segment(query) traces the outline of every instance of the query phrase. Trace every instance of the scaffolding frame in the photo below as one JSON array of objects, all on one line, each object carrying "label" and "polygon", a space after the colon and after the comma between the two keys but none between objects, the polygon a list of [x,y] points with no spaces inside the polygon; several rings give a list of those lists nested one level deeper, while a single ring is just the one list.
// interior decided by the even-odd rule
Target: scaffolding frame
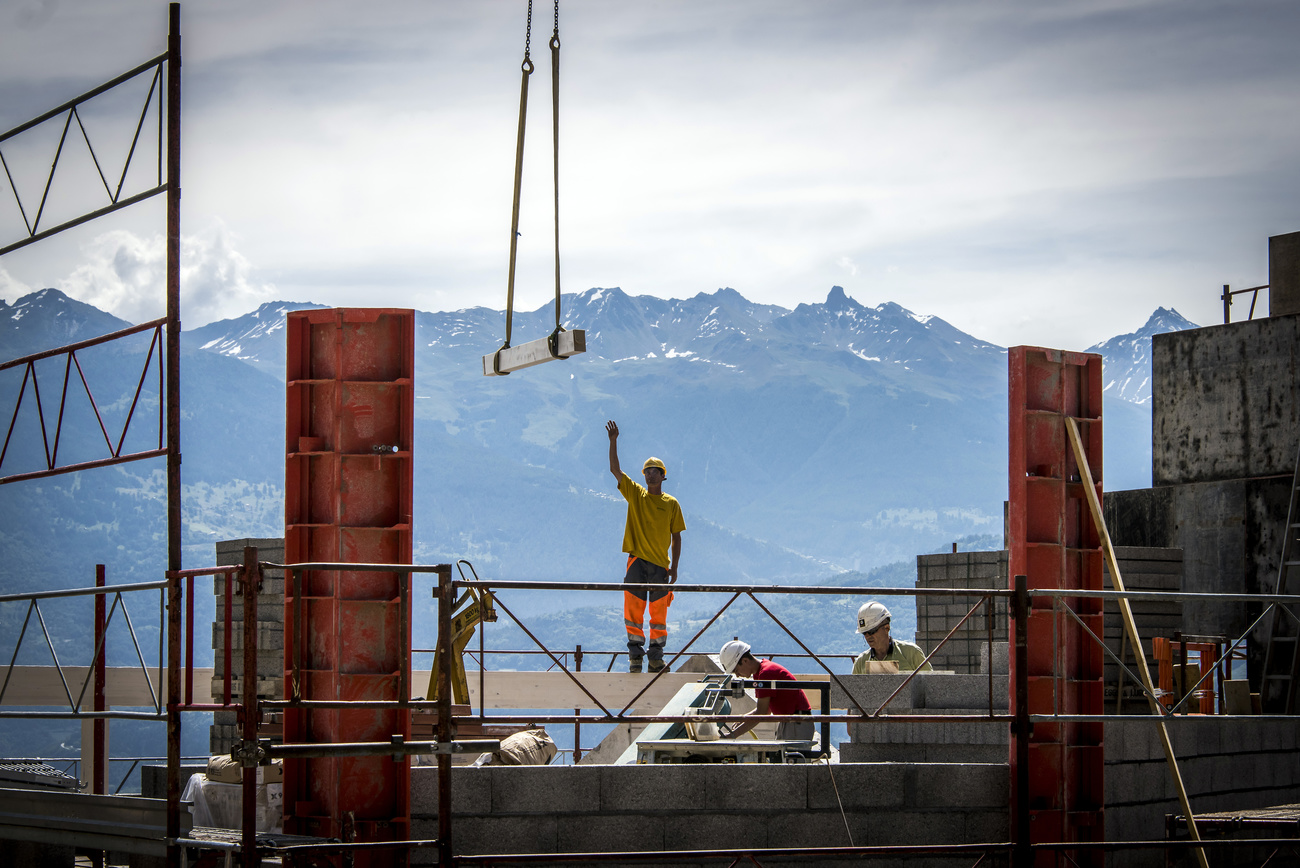
[{"label": "scaffolding frame", "polygon": [[[29,219],[8,164],[0,154],[0,161],[26,227],[28,237],[1,247],[0,256],[160,194],[166,194],[166,313],[161,323],[144,324],[143,328],[166,326],[165,374],[160,388],[165,391],[165,447],[125,458],[116,453],[108,463],[165,455],[167,487],[167,571],[174,572],[182,569],[180,358],[181,329],[180,306],[181,47],[180,4],[172,1],[168,6],[167,51],[40,116],[0,134],[1,144],[66,113],[62,134],[35,215]],[[153,75],[116,188],[111,186],[77,109],[84,103],[152,70]],[[74,119],[85,142],[110,204],[90,210],[46,230],[39,227]],[[168,789],[167,838],[173,841],[179,836],[180,755],[179,668],[169,665],[167,720]],[[158,101],[157,181],[152,187],[129,196],[122,193],[155,93]],[[178,579],[167,579],[167,618],[179,617],[181,601]],[[180,657],[179,632],[168,632],[168,661]],[[52,460],[45,475],[69,472],[79,467],[54,468]],[[174,863],[181,857],[178,848],[169,844],[167,858]],[[69,366],[74,358],[74,347],[66,348]],[[65,366],[65,389],[70,370]]]}]

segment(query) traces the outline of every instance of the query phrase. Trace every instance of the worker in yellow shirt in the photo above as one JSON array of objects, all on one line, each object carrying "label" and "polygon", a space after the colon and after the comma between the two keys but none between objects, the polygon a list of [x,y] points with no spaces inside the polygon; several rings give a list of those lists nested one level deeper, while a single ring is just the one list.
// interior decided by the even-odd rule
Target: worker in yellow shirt
[{"label": "worker in yellow shirt", "polygon": [[853,664],[853,674],[866,674],[868,661],[895,661],[900,671],[932,671],[932,667],[926,660],[926,653],[917,644],[890,638],[890,612],[884,605],[876,601],[870,601],[859,608],[857,619],[857,632],[862,633],[868,645],[868,650],[859,655]]},{"label": "worker in yellow shirt", "polygon": [[[617,451],[618,425],[610,419],[606,426],[609,442],[609,469],[618,482],[618,489],[628,503],[622,551],[628,554],[624,584],[648,584],[665,585],[664,589],[624,590],[624,613],[629,659],[629,672],[642,672],[643,658],[649,656],[649,671],[658,672],[665,668],[663,657],[667,634],[667,610],[673,596],[669,585],[676,583],[681,549],[681,532],[686,529],[681,508],[676,499],[661,490],[667,474],[665,464],[656,457],[647,458],[643,466],[644,486],[634,481],[621,470]],[[650,611],[650,638],[648,650],[642,624],[648,603]]]}]

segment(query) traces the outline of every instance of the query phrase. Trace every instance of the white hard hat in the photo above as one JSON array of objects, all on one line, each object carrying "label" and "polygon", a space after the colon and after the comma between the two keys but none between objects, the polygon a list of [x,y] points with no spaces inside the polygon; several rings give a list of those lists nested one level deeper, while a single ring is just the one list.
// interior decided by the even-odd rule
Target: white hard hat
[{"label": "white hard hat", "polygon": [[882,604],[876,601],[870,601],[859,608],[857,616],[857,632],[864,633],[875,630],[891,617],[889,610]]},{"label": "white hard hat", "polygon": [[747,643],[737,640],[731,640],[724,644],[719,653],[719,660],[724,673],[732,674],[742,657],[751,650],[751,646]]}]

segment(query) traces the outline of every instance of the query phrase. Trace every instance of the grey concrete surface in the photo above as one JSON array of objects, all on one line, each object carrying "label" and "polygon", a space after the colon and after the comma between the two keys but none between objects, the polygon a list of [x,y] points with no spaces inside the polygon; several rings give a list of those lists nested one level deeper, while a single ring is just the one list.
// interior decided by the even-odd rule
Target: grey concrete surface
[{"label": "grey concrete surface", "polygon": [[[461,853],[559,852],[830,846],[858,845],[992,841],[1005,840],[1008,769],[1005,764],[935,764],[880,763],[849,765],[735,765],[725,764],[582,767],[565,766],[453,768],[454,848]],[[436,834],[438,769],[421,767],[412,770],[413,834],[421,836]]]},{"label": "grey concrete surface", "polygon": [[1300,364],[1296,363],[1300,345],[1300,312],[1263,319],[1155,335],[1152,340],[1153,366],[1153,486],[1162,486],[1292,474],[1296,451],[1296,433],[1300,424]]}]

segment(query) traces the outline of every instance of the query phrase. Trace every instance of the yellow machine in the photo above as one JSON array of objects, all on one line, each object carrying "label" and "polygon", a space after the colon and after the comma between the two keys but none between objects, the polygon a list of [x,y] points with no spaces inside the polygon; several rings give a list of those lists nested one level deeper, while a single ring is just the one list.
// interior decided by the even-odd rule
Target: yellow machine
[{"label": "yellow machine", "polygon": [[[493,606],[493,596],[491,592],[470,588],[454,605],[452,615],[452,640],[451,681],[453,702],[459,704],[469,704],[469,691],[463,660],[463,653],[474,633],[475,628],[481,623],[497,621],[497,614]],[[430,700],[437,700],[440,667],[442,662],[436,652],[426,695]]]}]

